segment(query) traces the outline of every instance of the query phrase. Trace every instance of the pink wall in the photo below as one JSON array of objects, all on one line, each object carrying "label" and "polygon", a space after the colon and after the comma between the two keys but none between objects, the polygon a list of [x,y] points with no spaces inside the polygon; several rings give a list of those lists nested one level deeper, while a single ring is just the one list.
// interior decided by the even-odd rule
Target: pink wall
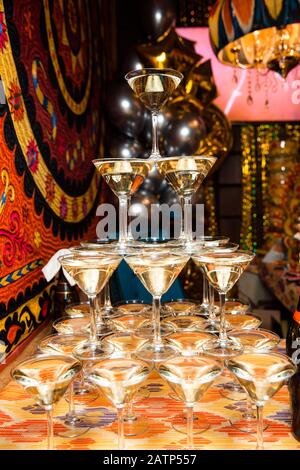
[{"label": "pink wall", "polygon": [[[214,78],[216,83],[219,95],[215,102],[225,113],[231,121],[279,121],[300,120],[300,92],[291,86],[297,86],[300,90],[300,65],[291,71],[286,80],[282,80],[277,74],[270,72],[265,76],[258,75],[255,70],[249,71],[236,69],[236,73],[238,78],[238,83],[234,83],[233,78],[233,68],[220,63],[215,56],[212,50],[209,39],[208,28],[177,28],[177,33],[186,38],[196,41],[195,47],[197,52],[203,56],[202,61],[211,59]],[[248,89],[250,79],[251,83],[253,102],[252,106],[247,104]],[[269,106],[265,107],[266,91],[269,102]],[[291,100],[298,95],[298,105]],[[299,82],[293,84],[297,79]]]}]

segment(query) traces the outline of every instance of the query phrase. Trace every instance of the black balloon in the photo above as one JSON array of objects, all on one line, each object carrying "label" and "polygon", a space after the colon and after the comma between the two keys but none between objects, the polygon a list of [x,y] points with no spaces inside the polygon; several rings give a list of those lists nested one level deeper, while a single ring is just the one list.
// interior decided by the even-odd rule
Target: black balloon
[{"label": "black balloon", "polygon": [[156,195],[160,195],[165,189],[168,185],[166,181],[157,170],[155,166],[149,173],[147,177],[144,181],[140,188],[139,192],[145,191],[150,194]]},{"label": "black balloon", "polygon": [[[143,129],[139,137],[142,143],[145,145],[146,149],[151,149],[152,145],[152,120],[151,113],[147,110],[145,110],[144,125]],[[166,107],[166,112],[159,113],[158,118],[158,127],[159,141],[162,142],[163,138],[163,133],[169,122],[171,115]],[[149,152],[148,155],[149,157]]]},{"label": "black balloon", "polygon": [[109,144],[109,153],[112,158],[140,158],[143,154],[143,148],[140,142],[136,139],[129,138],[125,135],[121,134],[117,136],[111,136]]},{"label": "black balloon", "polygon": [[156,40],[166,32],[175,22],[176,11],[175,10],[175,0],[137,0],[137,11],[143,35],[142,40],[147,41],[151,41]]},{"label": "black balloon", "polygon": [[162,192],[159,198],[159,203],[162,204],[167,204],[170,206],[174,204],[180,204],[180,201],[178,195],[171,187],[172,186],[167,185],[167,186]]},{"label": "black balloon", "polygon": [[138,69],[143,67],[143,65],[138,54],[137,53],[134,49],[134,46],[131,47],[133,48],[127,51],[122,58],[122,60],[118,70],[118,77],[120,80],[123,79],[126,74],[130,71]]},{"label": "black balloon", "polygon": [[112,124],[113,124],[122,132],[130,137],[137,137],[143,128],[144,124],[144,107],[134,95],[128,84],[125,83],[113,82],[108,87],[106,95],[106,108],[107,114]]},{"label": "black balloon", "polygon": [[206,129],[204,121],[198,112],[190,111],[185,112],[184,108],[182,111],[175,112],[172,118],[164,132],[164,144],[165,152],[168,156],[191,155],[195,154],[201,141],[206,136]]}]

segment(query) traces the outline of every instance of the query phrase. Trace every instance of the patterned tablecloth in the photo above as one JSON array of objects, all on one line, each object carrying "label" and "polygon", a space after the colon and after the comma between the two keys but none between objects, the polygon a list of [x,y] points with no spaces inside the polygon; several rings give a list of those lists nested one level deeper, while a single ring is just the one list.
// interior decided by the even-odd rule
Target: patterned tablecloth
[{"label": "patterned tablecloth", "polygon": [[[143,434],[137,437],[126,438],[126,449],[130,450],[141,449],[155,449],[182,450],[186,449],[186,436],[172,429],[171,424],[183,410],[183,404],[169,397],[170,390],[162,381],[155,371],[149,379],[146,385],[150,393],[149,397],[135,404],[135,411],[148,422],[148,430]],[[0,449],[44,449],[46,445],[46,417],[42,410],[33,406],[33,401],[18,384],[11,382],[0,392]],[[210,424],[210,428],[201,434],[194,435],[195,449],[255,449],[256,441],[255,434],[249,434],[237,430],[231,426],[230,419],[239,417],[245,405],[243,400],[235,401],[222,397],[223,384],[229,384],[231,378],[227,372],[207,393],[201,402],[196,407],[196,413],[202,412]],[[76,407],[79,413],[86,409],[99,415],[99,421],[95,426],[79,437],[71,439],[55,436],[55,449],[75,450],[94,449],[115,449],[117,444],[117,424],[115,411],[102,396],[92,403]],[[266,449],[300,449],[300,443],[293,438],[290,432],[290,418],[288,390],[285,385],[265,407],[265,422],[268,426],[264,434]],[[68,405],[64,398],[55,406],[55,433],[61,433],[65,429],[63,424],[62,417],[67,411]]]}]

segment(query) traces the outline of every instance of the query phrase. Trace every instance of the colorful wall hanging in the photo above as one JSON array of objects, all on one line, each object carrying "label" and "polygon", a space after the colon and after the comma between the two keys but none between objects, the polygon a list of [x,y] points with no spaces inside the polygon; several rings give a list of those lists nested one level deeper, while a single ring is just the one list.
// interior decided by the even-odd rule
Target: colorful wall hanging
[{"label": "colorful wall hanging", "polygon": [[0,106],[0,337],[8,354],[27,337],[50,314],[52,286],[46,284],[40,269],[54,252],[63,246],[69,245],[81,237],[96,234],[93,219],[98,201],[99,188],[99,178],[91,162],[92,158],[102,152],[103,130],[101,114],[101,96],[105,74],[104,64],[99,62],[103,56],[103,17],[101,13],[101,1],[75,0],[0,0],[0,73],[6,94],[6,103]]}]

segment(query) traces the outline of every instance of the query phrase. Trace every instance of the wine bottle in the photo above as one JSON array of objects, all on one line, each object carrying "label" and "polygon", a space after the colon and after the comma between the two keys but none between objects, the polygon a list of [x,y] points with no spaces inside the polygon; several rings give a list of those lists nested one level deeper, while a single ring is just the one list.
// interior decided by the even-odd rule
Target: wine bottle
[{"label": "wine bottle", "polygon": [[300,297],[297,308],[293,315],[292,320],[290,324],[286,341],[286,352],[291,358],[295,365],[297,365],[297,371],[294,376],[290,379],[289,384],[289,388],[291,399],[291,404],[292,420],[291,429],[294,436],[300,442]]},{"label": "wine bottle", "polygon": [[79,303],[80,299],[77,291],[75,286],[71,286],[68,282],[63,273],[62,268],[59,273],[58,281],[56,285],[54,294],[53,299],[53,318],[56,319],[62,318],[65,314],[65,309],[68,305]]}]

